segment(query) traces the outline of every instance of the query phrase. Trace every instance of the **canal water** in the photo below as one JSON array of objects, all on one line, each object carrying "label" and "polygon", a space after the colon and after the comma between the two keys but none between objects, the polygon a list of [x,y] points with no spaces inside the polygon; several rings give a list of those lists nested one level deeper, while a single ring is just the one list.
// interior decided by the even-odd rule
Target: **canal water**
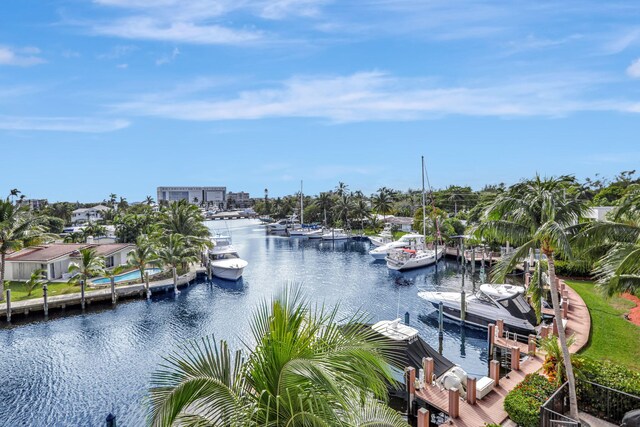
[{"label": "canal water", "polygon": [[[291,239],[281,236],[267,236],[263,226],[252,220],[208,222],[209,227],[218,232],[231,233],[234,245],[249,263],[241,280],[235,283],[214,279],[213,283],[200,282],[182,290],[177,297],[170,293],[152,297],[151,301],[133,300],[119,303],[116,308],[91,309],[86,312],[68,312],[48,320],[37,318],[8,326],[4,320],[0,321],[0,426],[103,426],[107,413],[116,414],[119,426],[141,426],[145,424],[146,405],[145,396],[151,374],[180,343],[207,335],[226,340],[234,347],[241,348],[249,338],[249,321],[252,309],[291,282],[300,284],[311,301],[332,305],[339,304],[340,312],[347,315],[363,309],[373,321],[402,317],[408,312],[411,324],[430,345],[439,350],[437,318],[425,302],[416,296],[419,290],[461,290],[462,279],[460,267],[453,261],[440,261],[437,270],[434,266],[405,273],[392,272],[380,261],[376,262],[368,255],[369,243],[352,241],[336,242]],[[485,331],[466,328],[445,320],[442,354],[472,374],[486,375],[488,354]],[[480,283],[466,275],[465,290],[470,291]]]}]

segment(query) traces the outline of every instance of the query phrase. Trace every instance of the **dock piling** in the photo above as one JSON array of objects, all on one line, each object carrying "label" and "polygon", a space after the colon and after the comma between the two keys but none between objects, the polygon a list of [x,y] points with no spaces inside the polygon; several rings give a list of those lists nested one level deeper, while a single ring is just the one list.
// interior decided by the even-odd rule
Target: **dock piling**
[{"label": "dock piling", "polygon": [[410,314],[409,312],[405,312],[404,319],[405,326],[406,325],[410,325]]},{"label": "dock piling", "polygon": [[439,303],[438,312],[439,332],[439,336],[442,337],[443,333],[443,303],[441,300]]},{"label": "dock piling", "polygon": [[111,413],[110,412],[106,418],[106,422],[105,426],[108,427],[117,427],[116,424],[116,416]]},{"label": "dock piling", "polygon": [[408,395],[408,413],[411,414],[413,413],[413,407],[415,396],[415,381],[416,373],[414,367],[408,367],[405,369],[406,387]]},{"label": "dock piling", "polygon": [[429,424],[430,415],[429,411],[425,408],[420,408],[418,411],[417,423],[417,427],[429,427],[430,423]]},{"label": "dock piling", "polygon": [[115,305],[117,301],[117,297],[115,289],[115,278],[113,277],[111,277],[111,297],[112,305]]},{"label": "dock piling", "polygon": [[450,389],[448,392],[448,400],[449,418],[455,419],[459,417],[459,408],[460,394],[459,390],[455,389]]},{"label": "dock piling", "polygon": [[529,334],[528,339],[528,354],[532,356],[535,356],[536,352],[536,336],[533,334]]},{"label": "dock piling", "polygon": [[430,385],[432,382],[433,377],[434,373],[434,361],[432,357],[423,357],[422,362],[423,370],[425,374],[425,385]]},{"label": "dock piling", "polygon": [[520,367],[520,351],[519,347],[516,346],[512,346],[510,350],[511,356],[511,370],[518,371]]},{"label": "dock piling", "polygon": [[173,282],[174,288],[174,292],[177,296],[178,293],[177,276],[176,266],[172,268]]},{"label": "dock piling", "polygon": [[462,323],[464,323],[466,319],[466,294],[463,287],[461,294],[461,300],[460,315],[460,319]]},{"label": "dock piling", "polygon": [[471,405],[475,405],[476,403],[476,385],[477,381],[475,377],[469,376],[467,378],[467,382],[466,386],[467,394],[466,399],[467,403]]},{"label": "dock piling", "polygon": [[472,274],[475,274],[475,265],[476,261],[475,250],[475,246],[472,246],[471,250],[472,256],[472,264],[471,266]]},{"label": "dock piling", "polygon": [[81,308],[84,312],[85,308],[85,280],[81,280]]},{"label": "dock piling", "polygon": [[11,305],[11,289],[7,289],[6,292],[6,316],[7,322],[11,323],[11,310],[12,312]]},{"label": "dock piling", "polygon": [[149,273],[147,272],[145,272],[145,282],[146,296],[148,300],[151,296],[150,286],[149,279]]},{"label": "dock piling", "polygon": [[497,360],[491,360],[490,363],[490,378],[494,380],[495,386],[495,387],[499,387],[500,371],[500,362]]},{"label": "dock piling", "polygon": [[497,328],[497,336],[501,338],[503,337],[504,331],[504,320],[502,319],[498,319],[497,322],[496,326]]},{"label": "dock piling", "polygon": [[47,284],[43,284],[43,309],[45,318],[48,317],[48,313],[49,309],[48,304],[48,286]]},{"label": "dock piling", "polygon": [[495,325],[493,324],[489,324],[488,327],[488,337],[489,351],[489,355],[493,355],[493,346],[495,338]]}]

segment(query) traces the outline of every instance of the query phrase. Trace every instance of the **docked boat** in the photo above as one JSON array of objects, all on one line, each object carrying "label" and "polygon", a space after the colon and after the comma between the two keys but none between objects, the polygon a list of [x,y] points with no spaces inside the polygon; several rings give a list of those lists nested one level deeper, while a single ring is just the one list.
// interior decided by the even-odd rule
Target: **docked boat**
[{"label": "docked boat", "polygon": [[393,235],[390,229],[385,228],[379,235],[375,236],[370,236],[368,237],[371,244],[377,247],[393,242]]},{"label": "docked boat", "polygon": [[346,240],[350,239],[350,235],[347,233],[342,229],[334,228],[336,229],[330,229],[325,231],[321,238],[324,240],[335,240],[333,241],[342,240]]},{"label": "docked boat", "polygon": [[[485,328],[491,323],[495,324],[497,319],[502,319],[506,330],[520,334],[527,335],[535,332],[536,318],[534,311],[521,294],[515,292],[513,295],[494,298],[479,290],[475,295],[465,296],[465,309],[464,322],[468,325]],[[458,292],[446,292],[424,291],[417,294],[437,309],[442,302],[443,307],[443,315],[448,318],[461,321],[461,309],[462,295]]]},{"label": "docked boat", "polygon": [[390,242],[375,248],[368,252],[374,259],[379,260],[385,259],[391,250],[401,248],[407,248],[416,250],[419,248],[424,247],[424,236],[419,234],[406,234],[401,236],[399,240]]},{"label": "docked boat", "polygon": [[244,268],[248,265],[248,262],[240,258],[236,249],[232,246],[230,236],[219,235],[212,238],[214,247],[208,251],[208,255],[213,276],[228,280],[237,281],[242,276]]},{"label": "docked boat", "polygon": [[387,267],[392,270],[403,271],[430,266],[434,264],[444,256],[445,251],[443,247],[439,247],[437,250],[427,249],[410,249],[404,248],[391,250],[385,259],[387,263]]},{"label": "docked boat", "polygon": [[494,299],[499,299],[505,297],[509,297],[514,296],[519,294],[521,295],[525,293],[525,288],[522,286],[507,284],[499,284],[485,283],[480,286],[480,290],[486,295]]},{"label": "docked boat", "polygon": [[293,218],[286,218],[266,225],[269,231],[285,231],[288,229],[296,228],[299,224],[299,222]]}]

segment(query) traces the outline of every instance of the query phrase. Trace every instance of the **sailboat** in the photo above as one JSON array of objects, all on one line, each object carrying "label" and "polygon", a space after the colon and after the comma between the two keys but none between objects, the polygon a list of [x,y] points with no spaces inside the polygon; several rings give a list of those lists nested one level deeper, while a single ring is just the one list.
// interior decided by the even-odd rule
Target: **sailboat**
[{"label": "sailboat", "polygon": [[292,237],[300,237],[317,238],[321,238],[323,231],[318,227],[314,225],[304,225],[304,203],[303,186],[303,182],[301,179],[300,202],[300,223],[298,228],[296,227],[288,230],[289,236]]},{"label": "sailboat", "polygon": [[[438,262],[445,254],[444,248],[438,248],[436,237],[435,244],[435,249],[428,249],[424,244],[419,248],[403,248],[391,249],[385,258],[388,268],[393,270],[402,271],[429,266]],[[425,189],[425,177],[424,156],[422,156],[422,199],[423,221],[423,236],[426,236],[426,212]]]}]

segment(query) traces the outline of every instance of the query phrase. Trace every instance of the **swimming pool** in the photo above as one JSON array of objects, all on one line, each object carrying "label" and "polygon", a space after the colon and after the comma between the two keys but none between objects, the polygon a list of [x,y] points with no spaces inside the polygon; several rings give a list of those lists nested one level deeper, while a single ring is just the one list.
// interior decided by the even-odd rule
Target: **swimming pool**
[{"label": "swimming pool", "polygon": [[[136,280],[140,278],[140,274],[139,270],[135,270],[119,275],[115,276],[115,282],[117,283],[121,282],[126,281]],[[106,278],[101,278],[92,280],[92,284],[106,284],[110,283],[110,279],[105,277]],[[162,271],[160,268],[149,268],[144,270],[151,276],[158,273]]]}]

